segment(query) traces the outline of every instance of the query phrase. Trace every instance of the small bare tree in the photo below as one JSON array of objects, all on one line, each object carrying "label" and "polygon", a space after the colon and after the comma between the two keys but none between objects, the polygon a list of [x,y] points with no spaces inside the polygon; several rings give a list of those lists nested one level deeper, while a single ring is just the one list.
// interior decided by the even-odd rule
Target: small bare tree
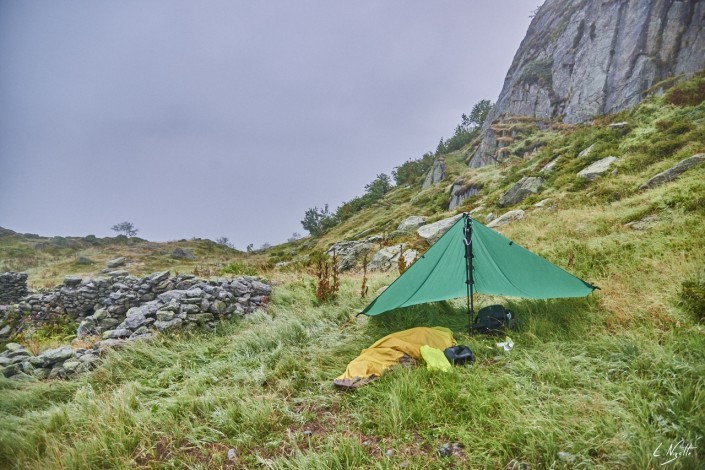
[{"label": "small bare tree", "polygon": [[139,229],[135,228],[133,223],[125,221],[115,225],[110,228],[119,234],[123,234],[128,237],[132,237],[136,235]]}]

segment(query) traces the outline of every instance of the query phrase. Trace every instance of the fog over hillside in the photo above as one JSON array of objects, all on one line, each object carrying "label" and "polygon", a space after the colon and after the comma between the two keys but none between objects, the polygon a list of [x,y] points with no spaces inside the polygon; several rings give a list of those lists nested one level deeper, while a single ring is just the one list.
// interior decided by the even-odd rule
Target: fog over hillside
[{"label": "fog over hillside", "polygon": [[302,229],[299,222],[307,208],[328,203],[333,207],[359,194],[376,175],[433,149],[441,136],[450,136],[461,115],[482,98],[496,99],[505,74],[530,21],[530,11],[537,6],[518,0],[499,2],[486,0],[469,2],[363,2],[335,5],[326,2],[164,2],[3,2],[0,7],[0,171],[0,225],[17,231],[54,235],[111,235],[110,226],[127,219],[140,228],[139,236],[154,240],[228,236],[240,249],[249,243],[280,242]]}]

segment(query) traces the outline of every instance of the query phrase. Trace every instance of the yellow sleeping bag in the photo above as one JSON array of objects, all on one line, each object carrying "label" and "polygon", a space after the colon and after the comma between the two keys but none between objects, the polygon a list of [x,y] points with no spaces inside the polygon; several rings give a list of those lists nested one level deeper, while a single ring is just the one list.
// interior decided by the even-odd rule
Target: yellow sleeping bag
[{"label": "yellow sleeping bag", "polygon": [[442,350],[454,345],[455,341],[450,330],[443,327],[418,327],[394,333],[382,338],[369,347],[363,350],[359,356],[349,363],[345,372],[334,380],[334,384],[343,387],[354,387],[362,385],[383,374],[386,369],[397,364],[406,356],[419,360],[422,358],[421,347],[425,345]]}]

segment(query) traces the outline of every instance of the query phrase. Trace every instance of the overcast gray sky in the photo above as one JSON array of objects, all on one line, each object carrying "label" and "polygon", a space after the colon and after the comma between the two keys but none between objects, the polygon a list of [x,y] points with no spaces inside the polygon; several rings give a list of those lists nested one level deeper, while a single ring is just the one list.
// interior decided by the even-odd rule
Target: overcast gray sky
[{"label": "overcast gray sky", "polygon": [[306,209],[327,203],[333,208],[361,193],[374,176],[434,148],[441,136],[450,136],[462,113],[482,98],[496,100],[512,59],[540,0],[486,0],[230,1],[122,0],[118,1],[0,0],[0,226],[17,231],[53,235],[112,235],[111,225],[128,219],[140,229],[139,236],[152,240],[228,236],[241,250],[248,244],[277,243],[302,230],[300,222]]}]

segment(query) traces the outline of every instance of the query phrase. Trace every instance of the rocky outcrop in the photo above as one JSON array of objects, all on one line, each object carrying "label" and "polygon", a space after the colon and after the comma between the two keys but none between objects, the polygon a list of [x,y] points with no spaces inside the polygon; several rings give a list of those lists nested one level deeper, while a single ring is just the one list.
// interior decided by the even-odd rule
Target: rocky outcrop
[{"label": "rocky outcrop", "polygon": [[398,266],[400,256],[403,255],[406,266],[410,266],[418,256],[418,251],[411,249],[404,250],[403,245],[395,245],[393,246],[385,247],[376,252],[373,256],[368,265],[368,269],[371,271],[387,271]]},{"label": "rocky outcrop", "polygon": [[499,217],[494,219],[489,223],[488,223],[487,227],[492,228],[501,226],[506,225],[515,221],[519,220],[523,218],[525,214],[523,210],[513,210],[506,213]]},{"label": "rocky outcrop", "polygon": [[463,215],[458,213],[458,215],[444,219],[438,221],[418,228],[417,233],[420,237],[424,238],[429,245],[434,243]]},{"label": "rocky outcrop", "polygon": [[498,204],[501,207],[507,207],[519,203],[529,196],[537,193],[544,183],[543,178],[537,177],[522,177],[516,184],[500,197]]},{"label": "rocky outcrop", "polygon": [[465,183],[461,181],[453,184],[450,191],[450,200],[448,210],[454,210],[464,201],[470,197],[478,195],[480,190],[479,186],[471,183]]},{"label": "rocky outcrop", "polygon": [[421,226],[426,222],[426,218],[422,216],[410,216],[401,222],[397,228],[397,232],[408,232],[413,230]]},{"label": "rocky outcrop", "polygon": [[26,273],[8,272],[0,273],[0,305],[5,305],[15,303],[28,294],[27,281],[28,276]]},{"label": "rocky outcrop", "polygon": [[422,189],[426,189],[435,184],[441,181],[445,178],[446,165],[444,157],[438,157],[434,162],[431,168],[427,174],[425,179],[422,185]]},{"label": "rocky outcrop", "polygon": [[688,170],[704,162],[705,162],[705,154],[697,154],[681,161],[669,169],[654,176],[642,184],[639,188],[641,190],[650,189],[671,181],[677,179],[682,174]]},{"label": "rocky outcrop", "polygon": [[350,270],[356,267],[361,259],[373,249],[383,238],[379,236],[372,236],[358,241],[343,241],[335,243],[326,253],[331,256],[335,253],[338,260],[338,268],[341,272]]},{"label": "rocky outcrop", "polygon": [[577,173],[577,176],[586,179],[590,181],[597,179],[610,169],[613,164],[618,161],[618,158],[613,156],[609,156],[595,162]]},{"label": "rocky outcrop", "polygon": [[498,99],[482,128],[483,141],[469,162],[474,168],[503,158],[498,151],[503,147],[492,127],[506,120],[521,116],[544,121],[560,119],[567,123],[585,122],[598,115],[609,114],[632,107],[643,99],[647,91],[670,77],[685,78],[705,67],[705,0],[641,0],[619,1],[589,0],[547,0],[538,10],[515,56]]}]

